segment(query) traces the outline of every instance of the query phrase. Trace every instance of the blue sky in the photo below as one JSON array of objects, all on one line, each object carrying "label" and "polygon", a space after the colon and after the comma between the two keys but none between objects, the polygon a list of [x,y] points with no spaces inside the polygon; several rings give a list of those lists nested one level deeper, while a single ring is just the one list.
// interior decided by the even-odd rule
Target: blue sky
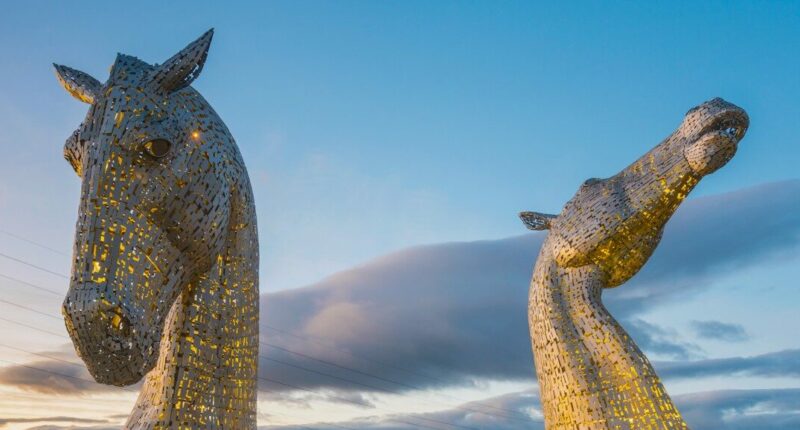
[{"label": "blue sky", "polygon": [[[673,131],[689,108],[718,95],[748,110],[752,125],[733,162],[703,181],[693,195],[699,206],[728,211],[753,209],[710,205],[718,195],[752,196],[751,188],[774,183],[764,195],[763,219],[746,218],[773,227],[788,240],[763,253],[710,265],[685,281],[696,284],[639,313],[631,313],[629,330],[642,329],[640,343],[652,337],[653,353],[666,361],[756,356],[795,348],[798,264],[797,232],[787,225],[798,204],[784,206],[774,195],[797,200],[798,124],[800,117],[800,4],[788,2],[577,2],[565,7],[537,2],[243,2],[223,6],[217,2],[62,3],[33,1],[5,3],[0,18],[0,141],[4,154],[0,159],[0,228],[67,253],[71,249],[79,182],[61,155],[63,142],[85,116],[86,106],[70,98],[57,84],[50,63],[55,62],[82,70],[103,81],[117,51],[160,63],[211,26],[217,30],[206,67],[194,85],[225,120],[240,146],[254,183],[262,246],[262,291],[280,298],[302,286],[324,292],[330,276],[403,248],[449,242],[497,241],[525,233],[515,214],[522,209],[557,212],[585,178],[611,176]],[[475,362],[434,392],[477,400],[481,390],[458,384],[466,379],[489,386],[493,398],[532,388],[521,375],[497,375]],[[756,374],[736,378],[723,374],[696,380],[667,380],[668,387],[685,396],[708,389],[790,389],[800,387],[797,374],[781,378]],[[0,234],[0,251],[61,273],[69,271],[69,257]],[[58,313],[58,301],[0,279],[0,297]],[[691,322],[709,320],[735,325],[748,333],[745,341],[722,341],[699,338]],[[0,340],[38,351],[62,350],[61,340],[36,338],[0,321]],[[65,280],[3,259],[0,272],[65,292]],[[354,419],[360,416],[316,400],[314,418]],[[384,401],[399,410],[408,410],[421,393],[405,393]],[[744,233],[739,246],[755,248],[769,241]],[[37,326],[38,319],[6,306],[0,310]],[[781,410],[800,410],[800,393],[783,393],[780,398],[795,399]],[[533,237],[528,258],[532,266],[537,244]],[[25,361],[31,358],[11,353],[9,360]],[[666,266],[657,253],[652,264]]]}]

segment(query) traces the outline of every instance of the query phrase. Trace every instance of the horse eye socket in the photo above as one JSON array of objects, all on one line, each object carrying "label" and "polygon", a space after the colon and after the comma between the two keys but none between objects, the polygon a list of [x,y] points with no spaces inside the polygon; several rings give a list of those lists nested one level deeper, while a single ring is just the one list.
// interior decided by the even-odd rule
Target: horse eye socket
[{"label": "horse eye socket", "polygon": [[147,153],[151,156],[155,158],[159,158],[163,157],[168,154],[171,146],[170,142],[164,139],[155,139],[148,141],[144,144],[144,148]]}]

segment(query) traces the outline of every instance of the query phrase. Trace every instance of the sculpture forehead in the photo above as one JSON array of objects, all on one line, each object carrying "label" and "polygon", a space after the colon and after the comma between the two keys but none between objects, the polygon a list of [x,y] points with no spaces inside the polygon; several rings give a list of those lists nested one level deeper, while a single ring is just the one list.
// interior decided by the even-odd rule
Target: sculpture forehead
[{"label": "sculpture forehead", "polygon": [[148,113],[144,115],[136,115],[141,122],[155,122],[162,121],[169,116],[169,111],[174,111],[175,107],[172,98],[146,82],[155,67],[133,56],[119,54],[111,67],[109,78],[103,86],[101,95],[90,107],[84,120],[78,130],[84,140],[100,137],[103,134],[111,136],[108,124],[104,125],[104,121],[115,120],[118,112],[134,111],[133,114]]},{"label": "sculpture forehead", "polygon": [[687,116],[696,113],[698,114],[713,115],[720,112],[733,109],[745,113],[741,108],[721,98],[715,98],[705,102],[687,111]]},{"label": "sculpture forehead", "polygon": [[133,56],[118,54],[116,59],[111,68],[108,80],[103,86],[100,96],[88,113],[87,120],[103,113],[116,112],[135,106],[157,111],[162,110],[170,101],[170,97],[156,87],[147,82],[148,77],[154,71],[155,67]]},{"label": "sculpture forehead", "polygon": [[140,82],[145,78],[154,70],[153,66],[141,60],[136,57],[123,54],[118,54],[113,65],[112,64],[110,75],[106,86],[123,83],[131,83]]}]

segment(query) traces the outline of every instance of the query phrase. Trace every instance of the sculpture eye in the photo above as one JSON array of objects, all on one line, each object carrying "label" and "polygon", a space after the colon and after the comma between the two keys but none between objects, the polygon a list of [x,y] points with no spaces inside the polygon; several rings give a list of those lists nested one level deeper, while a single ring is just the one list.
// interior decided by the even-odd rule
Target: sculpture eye
[{"label": "sculpture eye", "polygon": [[154,140],[147,141],[144,145],[144,149],[147,154],[154,158],[161,158],[167,155],[171,147],[171,143],[164,139],[152,139]]}]

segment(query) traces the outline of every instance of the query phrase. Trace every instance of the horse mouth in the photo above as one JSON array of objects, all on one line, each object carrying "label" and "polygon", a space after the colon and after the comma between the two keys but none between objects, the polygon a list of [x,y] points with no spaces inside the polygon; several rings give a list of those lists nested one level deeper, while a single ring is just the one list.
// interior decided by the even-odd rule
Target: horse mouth
[{"label": "horse mouth", "polygon": [[[77,311],[68,300],[64,312],[67,329],[79,354],[93,378],[99,383],[120,386],[126,386],[138,382],[146,372],[148,363],[143,354],[142,341],[137,335],[138,330],[131,322],[126,311],[120,306],[95,306],[84,312]],[[94,301],[102,304],[108,302],[101,300]]]},{"label": "horse mouth", "polygon": [[91,356],[84,360],[90,373],[98,383],[120,386],[126,386],[138,382],[144,375],[145,364],[139,347],[133,338],[106,334],[99,343],[98,347]]},{"label": "horse mouth", "polygon": [[736,145],[743,137],[748,127],[749,122],[745,113],[738,109],[726,109],[712,117],[707,125],[700,131],[698,140],[721,140],[730,145]]},{"label": "horse mouth", "polygon": [[133,341],[109,336],[104,338],[100,343],[100,347],[88,355],[81,354],[81,357],[86,365],[89,372],[97,383],[119,386],[126,386],[138,382],[144,375],[144,364],[140,352]]}]

